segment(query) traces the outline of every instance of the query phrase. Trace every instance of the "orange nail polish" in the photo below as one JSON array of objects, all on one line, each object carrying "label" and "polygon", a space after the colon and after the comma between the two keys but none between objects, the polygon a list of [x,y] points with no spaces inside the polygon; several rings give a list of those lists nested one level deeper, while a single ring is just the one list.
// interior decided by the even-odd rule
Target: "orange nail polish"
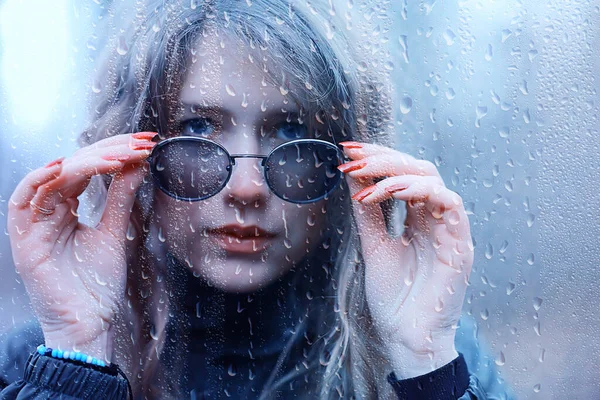
[{"label": "orange nail polish", "polygon": [[354,200],[361,201],[365,198],[371,194],[376,190],[376,187],[377,186],[373,185],[363,189],[355,194],[352,198]]},{"label": "orange nail polish", "polygon": [[130,159],[131,157],[128,155],[105,155],[101,157],[102,159],[110,161],[126,161]]},{"label": "orange nail polish", "polygon": [[61,157],[49,163],[45,166],[45,168],[49,168],[58,164],[62,163],[62,162],[65,158],[66,157]]},{"label": "orange nail polish", "polygon": [[133,138],[143,140],[151,140],[159,133],[153,132],[139,132],[131,135]]},{"label": "orange nail polish", "polygon": [[345,142],[340,142],[339,144],[345,148],[352,149],[359,149],[363,147],[363,144],[353,141],[347,141]]},{"label": "orange nail polish", "polygon": [[389,193],[393,193],[395,192],[404,190],[408,188],[408,185],[404,184],[396,184],[385,188],[385,190]]},{"label": "orange nail polish", "polygon": [[366,161],[362,160],[356,160],[341,165],[337,167],[341,172],[345,173],[355,171],[360,169],[366,166]]}]

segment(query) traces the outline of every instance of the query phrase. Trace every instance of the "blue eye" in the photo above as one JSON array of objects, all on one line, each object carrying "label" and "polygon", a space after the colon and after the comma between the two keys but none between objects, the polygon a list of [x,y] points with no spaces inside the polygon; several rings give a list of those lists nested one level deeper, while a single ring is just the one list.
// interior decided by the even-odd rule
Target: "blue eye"
[{"label": "blue eye", "polygon": [[209,119],[203,118],[195,118],[187,120],[180,122],[180,135],[187,136],[198,136],[207,137],[211,135],[215,130],[214,126]]},{"label": "blue eye", "polygon": [[286,122],[279,125],[276,129],[276,134],[277,138],[285,140],[293,140],[297,139],[308,138],[308,131],[306,126],[302,124],[294,123],[290,123]]}]

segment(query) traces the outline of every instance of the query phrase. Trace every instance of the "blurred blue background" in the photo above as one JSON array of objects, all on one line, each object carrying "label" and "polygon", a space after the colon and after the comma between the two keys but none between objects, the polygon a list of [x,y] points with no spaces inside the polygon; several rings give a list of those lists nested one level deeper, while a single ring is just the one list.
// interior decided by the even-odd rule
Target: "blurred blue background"
[{"label": "blurred blue background", "polygon": [[[388,51],[374,57],[373,63],[383,63],[395,86],[395,122],[398,149],[435,163],[449,188],[461,194],[466,204],[477,254],[463,311],[477,321],[479,339],[491,349],[490,360],[521,399],[600,398],[600,385],[595,367],[600,364],[600,324],[598,278],[600,223],[598,105],[599,58],[594,53],[600,32],[600,7],[592,1],[490,0],[365,2],[333,2],[336,13],[343,15],[349,25],[337,29],[366,27],[364,34]],[[93,30],[104,14],[106,2],[69,0],[42,1],[0,0],[0,222],[4,234],[0,237],[0,333],[32,317],[27,296],[12,263],[6,229],[6,204],[15,186],[28,171],[75,150],[75,140],[86,121],[86,93],[98,87],[90,78],[94,59],[105,39]]]}]

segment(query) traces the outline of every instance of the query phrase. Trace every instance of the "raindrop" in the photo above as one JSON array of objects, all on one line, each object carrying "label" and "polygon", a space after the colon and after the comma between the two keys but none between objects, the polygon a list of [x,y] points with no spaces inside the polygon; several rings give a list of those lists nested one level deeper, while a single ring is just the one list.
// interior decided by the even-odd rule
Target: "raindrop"
[{"label": "raindrop", "polygon": [[540,299],[542,298],[536,297],[533,300],[533,306],[536,311],[538,311],[541,307],[542,301],[544,300]]},{"label": "raindrop", "polygon": [[540,363],[543,362],[544,362],[545,356],[545,350],[546,349],[542,348],[539,353],[539,357],[538,359]]},{"label": "raindrop", "polygon": [[487,259],[491,259],[493,256],[493,247],[491,243],[489,243],[486,245],[485,256]]},{"label": "raindrop", "polygon": [[527,220],[527,225],[528,227],[532,227],[535,219],[535,215],[533,214],[529,214]]},{"label": "raindrop", "polygon": [[541,326],[539,320],[534,326],[534,330],[537,335],[540,336],[541,336]]},{"label": "raindrop", "polygon": [[510,132],[510,128],[505,126],[505,127],[500,128],[499,133],[500,137],[505,138],[507,138],[508,137]]},{"label": "raindrop", "polygon": [[441,312],[443,310],[444,306],[444,305],[443,301],[439,298],[438,298],[434,309],[435,309],[436,312]]},{"label": "raindrop", "polygon": [[529,91],[528,90],[528,85],[526,80],[523,80],[519,85],[519,89],[524,95],[528,95]]},{"label": "raindrop", "polygon": [[496,365],[501,366],[503,366],[505,363],[505,356],[503,352],[501,351],[497,357],[496,357],[495,361]]},{"label": "raindrop", "polygon": [[102,87],[101,83],[97,80],[94,80],[92,86],[92,92],[98,94],[96,93],[100,93],[102,91]]},{"label": "raindrop", "polygon": [[506,289],[506,293],[507,295],[511,295],[514,291],[516,287],[516,284],[510,281]]},{"label": "raindrop", "polygon": [[402,49],[402,54],[403,58],[406,63],[409,63],[408,46],[407,40],[407,36],[405,35],[400,35],[399,38],[399,42],[400,46]]},{"label": "raindrop", "polygon": [[124,36],[120,36],[118,40],[117,53],[120,55],[125,55],[128,53],[129,49],[125,41],[125,37]]},{"label": "raindrop", "polygon": [[236,96],[236,93],[234,89],[231,84],[226,84],[225,88],[228,95],[232,96]]},{"label": "raindrop", "polygon": [[504,240],[501,245],[499,251],[502,255],[505,252],[509,244],[508,241]]},{"label": "raindrop", "polygon": [[240,210],[237,208],[235,208],[235,213],[236,221],[240,224],[244,224],[244,219],[241,214]]},{"label": "raindrop", "polygon": [[503,29],[501,33],[501,42],[504,43],[512,34],[511,30],[507,29]]},{"label": "raindrop", "polygon": [[446,91],[446,97],[449,101],[450,100],[454,99],[456,94],[453,88],[448,88]]},{"label": "raindrop", "polygon": [[243,95],[243,99],[241,105],[243,108],[247,108],[248,104],[247,97],[247,95],[244,91]]},{"label": "raindrop", "polygon": [[412,108],[413,102],[412,98],[408,96],[405,96],[400,102],[400,109],[401,113],[406,115],[410,112]]},{"label": "raindrop", "polygon": [[443,37],[447,45],[449,46],[453,45],[454,42],[456,37],[455,33],[452,30],[448,29],[443,33]]},{"label": "raindrop", "polygon": [[230,364],[228,368],[228,375],[233,377],[233,376],[237,375],[237,368],[232,364]]},{"label": "raindrop", "polygon": [[493,57],[493,49],[491,44],[488,44],[485,54],[485,60],[487,61],[491,61]]},{"label": "raindrop", "polygon": [[488,109],[486,106],[477,106],[476,109],[476,119],[475,126],[479,128],[481,119],[487,115]]},{"label": "raindrop", "polygon": [[159,227],[158,237],[159,241],[164,243],[166,240],[166,239],[163,232],[162,227]]},{"label": "raindrop", "polygon": [[538,51],[534,49],[533,49],[528,52],[528,54],[529,60],[532,61],[537,57],[538,53]]},{"label": "raindrop", "polygon": [[529,265],[533,265],[534,263],[534,255],[535,254],[531,253],[527,256],[527,262]]},{"label": "raindrop", "polygon": [[136,235],[136,230],[133,224],[129,222],[127,230],[126,235],[127,240],[131,241],[135,239]]},{"label": "raindrop", "polygon": [[404,277],[404,282],[406,286],[410,286],[413,284],[414,280],[414,276],[415,274],[413,269],[409,269],[408,275]]},{"label": "raindrop", "polygon": [[94,272],[95,276],[95,279],[97,283],[101,286],[106,286],[107,284],[107,282],[106,281],[102,281],[100,277],[97,272],[97,271]]},{"label": "raindrop", "polygon": [[489,317],[489,312],[487,308],[484,308],[480,313],[480,315],[483,320],[487,320]]},{"label": "raindrop", "polygon": [[538,393],[539,391],[540,393],[541,388],[541,384],[535,384],[533,388],[534,392]]}]

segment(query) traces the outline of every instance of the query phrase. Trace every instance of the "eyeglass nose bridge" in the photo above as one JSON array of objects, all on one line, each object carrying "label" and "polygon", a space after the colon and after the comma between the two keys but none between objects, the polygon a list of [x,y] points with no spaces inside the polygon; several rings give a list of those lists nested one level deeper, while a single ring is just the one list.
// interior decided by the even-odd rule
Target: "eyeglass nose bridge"
[{"label": "eyeglass nose bridge", "polygon": [[230,155],[229,156],[231,161],[231,165],[235,165],[236,163],[236,159],[239,158],[256,158],[261,159],[261,166],[264,167],[268,156],[263,155],[251,154],[232,154]]}]

